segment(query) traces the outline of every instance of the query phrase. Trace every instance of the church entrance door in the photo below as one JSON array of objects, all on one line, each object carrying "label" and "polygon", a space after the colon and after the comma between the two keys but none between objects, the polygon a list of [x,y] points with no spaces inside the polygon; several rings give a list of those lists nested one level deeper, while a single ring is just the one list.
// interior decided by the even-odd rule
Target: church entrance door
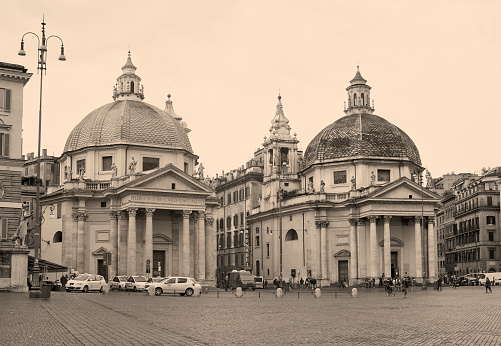
[{"label": "church entrance door", "polygon": [[391,252],[391,278],[392,276],[394,278],[399,277],[398,256],[398,252]]},{"label": "church entrance door", "polygon": [[348,261],[346,260],[340,260],[342,261],[338,261],[338,273],[339,279],[338,277],[339,282],[346,281],[348,281]]},{"label": "church entrance door", "polygon": [[108,266],[104,265],[104,263],[103,259],[98,259],[97,261],[98,273],[96,274],[103,276],[106,281],[108,281]]},{"label": "church entrance door", "polygon": [[153,253],[153,269],[152,273],[153,273],[152,277],[159,276],[165,276],[165,251],[161,250],[154,250]]}]

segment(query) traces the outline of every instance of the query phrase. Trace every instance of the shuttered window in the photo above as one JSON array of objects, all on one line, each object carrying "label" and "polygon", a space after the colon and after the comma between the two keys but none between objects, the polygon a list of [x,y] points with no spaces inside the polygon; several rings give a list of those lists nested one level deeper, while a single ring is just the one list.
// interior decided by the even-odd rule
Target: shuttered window
[{"label": "shuttered window", "polygon": [[7,235],[8,227],[7,228],[8,223],[8,219],[4,218],[3,218],[1,219],[0,220],[0,225],[1,229],[0,232],[0,239],[7,239]]},{"label": "shuttered window", "polygon": [[9,157],[10,153],[9,154],[10,148],[10,138],[9,134],[5,133],[0,133],[0,156],[5,157]]},{"label": "shuttered window", "polygon": [[11,106],[11,91],[10,89],[0,88],[0,111],[10,112]]}]

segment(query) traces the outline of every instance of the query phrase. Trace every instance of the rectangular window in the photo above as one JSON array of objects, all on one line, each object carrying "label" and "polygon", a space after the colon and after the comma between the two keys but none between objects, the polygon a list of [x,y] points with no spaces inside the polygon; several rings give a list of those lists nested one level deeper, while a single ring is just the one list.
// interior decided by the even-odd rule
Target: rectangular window
[{"label": "rectangular window", "polygon": [[143,157],[143,171],[148,171],[154,169],[159,168],[159,158],[145,157]]},{"label": "rectangular window", "polygon": [[260,236],[256,236],[256,247],[260,247]]},{"label": "rectangular window", "polygon": [[240,213],[240,225],[243,226],[244,226],[244,213]]},{"label": "rectangular window", "polygon": [[495,250],[494,248],[490,248],[488,249],[489,253],[489,258],[490,260],[494,260],[495,258]]},{"label": "rectangular window", "polygon": [[85,159],[80,159],[82,160],[77,160],[77,174],[80,175],[83,173],[85,173],[86,164],[85,163]]},{"label": "rectangular window", "polygon": [[10,89],[0,88],[0,111],[9,112],[10,112],[11,96],[11,91]]},{"label": "rectangular window", "polygon": [[230,230],[231,228],[231,218],[229,215],[227,218],[227,229]]},{"label": "rectangular window", "polygon": [[389,182],[390,180],[390,170],[388,170],[378,169],[377,171],[378,177],[378,181],[383,182]]},{"label": "rectangular window", "polygon": [[251,188],[247,187],[245,189],[245,198],[249,198],[250,196],[250,189]]},{"label": "rectangular window", "polygon": [[238,227],[238,214],[235,214],[233,218],[233,223],[235,228]]},{"label": "rectangular window", "polygon": [[56,206],[56,211],[57,219],[60,219],[62,216],[62,205],[61,203],[57,203]]},{"label": "rectangular window", "polygon": [[4,218],[0,219],[0,228],[1,226],[0,235],[0,239],[7,239],[8,227],[8,219]]},{"label": "rectangular window", "polygon": [[227,204],[231,204],[231,193],[228,193],[227,196]]},{"label": "rectangular window", "polygon": [[239,190],[239,199],[240,201],[244,200],[244,190],[243,188]]},{"label": "rectangular window", "polygon": [[345,184],[347,181],[347,177],[346,170],[342,170],[344,171],[334,171],[334,184]]},{"label": "rectangular window", "polygon": [[111,171],[112,161],[112,156],[103,156],[102,159],[102,170],[105,171]]},{"label": "rectangular window", "polygon": [[487,197],[487,206],[492,206],[492,197]]},{"label": "rectangular window", "polygon": [[267,243],[266,246],[266,255],[269,259],[270,255],[270,243]]},{"label": "rectangular window", "polygon": [[227,248],[231,248],[231,232],[228,232],[227,235],[226,242],[226,246]]},{"label": "rectangular window", "polygon": [[488,241],[494,241],[494,231],[489,231],[488,234]]},{"label": "rectangular window", "polygon": [[496,224],[495,223],[495,216],[487,216],[486,219],[487,224],[492,225]]},{"label": "rectangular window", "polygon": [[238,247],[239,246],[239,242],[238,231],[234,231],[233,236],[233,245],[234,247]]},{"label": "rectangular window", "polygon": [[187,173],[188,173],[188,163],[186,162],[184,162],[184,172]]},{"label": "rectangular window", "polygon": [[238,191],[234,191],[233,194],[233,201],[235,204],[238,200]]},{"label": "rectangular window", "polygon": [[10,135],[6,133],[0,133],[0,156],[5,157],[9,157]]}]

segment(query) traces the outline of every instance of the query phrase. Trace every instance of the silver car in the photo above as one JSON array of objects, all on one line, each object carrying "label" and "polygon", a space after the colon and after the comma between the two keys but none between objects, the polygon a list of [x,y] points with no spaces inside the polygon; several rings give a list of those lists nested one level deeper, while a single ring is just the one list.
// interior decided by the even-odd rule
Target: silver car
[{"label": "silver car", "polygon": [[126,288],[127,276],[123,275],[119,275],[121,276],[116,276],[109,282],[110,290],[125,290]]},{"label": "silver car", "polygon": [[73,279],[69,280],[66,285],[66,292],[79,291],[85,293],[91,291],[102,291],[103,287],[106,283],[105,279],[101,275],[85,274],[80,274]]},{"label": "silver car", "polygon": [[155,295],[161,295],[162,293],[171,294],[179,294],[182,296],[191,296],[195,295],[196,296],[200,295],[202,290],[202,286],[193,278],[189,277],[168,277],[162,281],[149,283],[148,283],[145,288],[147,291],[151,285],[155,288]]}]

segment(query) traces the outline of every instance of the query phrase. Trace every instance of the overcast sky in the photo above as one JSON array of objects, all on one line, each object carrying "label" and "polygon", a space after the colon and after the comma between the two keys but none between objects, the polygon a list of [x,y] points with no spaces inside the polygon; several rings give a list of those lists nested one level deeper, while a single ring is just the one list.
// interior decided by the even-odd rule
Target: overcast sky
[{"label": "overcast sky", "polygon": [[462,1],[458,0],[408,1],[258,1],[84,1],[40,0],[20,1],[0,0],[2,19],[0,23],[0,61],[24,65],[34,75],[24,89],[23,153],[36,152],[40,78],[36,73],[37,43],[35,36],[25,38],[26,57],[17,56],[22,35],[29,30],[40,34],[43,13],[45,17],[47,35],[58,35],[64,40],[67,62],[58,62],[59,42],[55,39],[49,40],[47,74],[44,78],[42,146],[51,154],[60,155],[70,131],[91,111],[112,101],[112,88],[121,72],[130,45],[133,62],[144,86],[146,102],[164,110],[167,93],[171,93],[175,111],[189,124],[191,145],[210,176],[236,168],[249,160],[269,131],[280,91],[285,113],[303,151],[318,132],[344,115],[343,105],[347,98],[346,88],[356,72],[357,64],[370,87],[377,114],[399,127],[411,137],[419,150],[423,164],[436,177],[449,172],[473,172],[485,167],[501,166],[499,151],[501,107],[500,87],[501,73],[501,1]]}]

